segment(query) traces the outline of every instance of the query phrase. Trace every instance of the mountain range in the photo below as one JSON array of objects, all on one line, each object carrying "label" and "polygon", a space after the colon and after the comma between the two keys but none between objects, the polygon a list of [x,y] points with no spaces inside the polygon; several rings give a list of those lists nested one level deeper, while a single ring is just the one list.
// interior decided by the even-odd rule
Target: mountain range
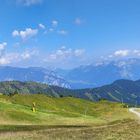
[{"label": "mountain range", "polygon": [[77,90],[68,89],[60,87],[47,85],[48,84],[44,84],[33,82],[24,82],[14,81],[0,82],[0,93],[5,94],[11,95],[15,93],[15,92],[18,93],[25,94],[23,93],[30,94],[45,94],[49,96],[58,97],[71,96],[88,100],[94,101],[98,101],[104,99],[111,101],[126,103],[132,104],[134,105],[135,104],[140,105],[140,80],[136,81],[126,80],[118,80],[112,83],[112,84],[96,88],[83,89]]},{"label": "mountain range", "polygon": [[65,80],[56,73],[56,72],[49,69],[48,69],[37,67],[22,68],[6,66],[0,66],[0,81],[15,81],[13,80],[22,81],[33,81],[42,83],[46,83],[50,85],[54,85],[67,88],[70,88],[70,86],[66,80]]},{"label": "mountain range", "polygon": [[100,62],[93,64],[81,66],[71,70],[57,70],[58,73],[70,84],[71,88],[76,89],[86,88],[90,88],[102,86],[107,84],[111,84],[114,81],[119,79],[123,79],[136,80],[140,79],[140,59],[136,59],[132,58],[130,59],[120,60],[112,61],[108,61]]},{"label": "mountain range", "polygon": [[61,87],[65,88],[78,89],[93,88],[102,86],[107,84],[111,84],[114,81],[120,79],[136,80],[140,79],[140,59],[133,59],[135,58],[131,59],[120,60],[112,61],[105,61],[92,64],[88,65],[84,65],[76,68],[67,70],[63,69],[53,69],[37,67],[22,68],[6,66],[0,66],[0,81],[14,81],[12,80],[25,82],[28,81],[32,81],[41,83],[45,83],[49,85],[52,85]]}]

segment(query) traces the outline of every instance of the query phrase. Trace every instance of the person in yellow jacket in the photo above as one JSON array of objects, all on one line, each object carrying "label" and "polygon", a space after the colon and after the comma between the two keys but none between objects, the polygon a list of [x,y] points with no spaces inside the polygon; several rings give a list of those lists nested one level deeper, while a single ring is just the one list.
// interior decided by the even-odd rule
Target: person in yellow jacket
[{"label": "person in yellow jacket", "polygon": [[32,110],[35,114],[36,110],[36,109],[35,106],[36,108],[36,103],[34,102],[33,101]]}]

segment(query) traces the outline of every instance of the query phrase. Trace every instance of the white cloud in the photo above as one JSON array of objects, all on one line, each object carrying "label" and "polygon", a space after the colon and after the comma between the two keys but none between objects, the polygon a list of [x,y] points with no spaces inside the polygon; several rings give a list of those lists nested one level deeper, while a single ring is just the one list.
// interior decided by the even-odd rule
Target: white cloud
[{"label": "white cloud", "polygon": [[37,56],[38,55],[38,51],[34,50],[30,50],[32,51],[25,51],[21,53],[13,52],[8,53],[6,52],[2,54],[1,53],[0,59],[0,63],[1,65],[5,65],[18,62],[25,60],[30,59],[34,56]]},{"label": "white cloud", "polygon": [[4,43],[0,43],[0,51],[4,50],[6,48],[7,44],[6,42],[2,42]]},{"label": "white cloud", "polygon": [[28,52],[25,52],[20,56],[24,59],[29,59],[31,56],[32,55]]},{"label": "white cloud", "polygon": [[75,21],[76,26],[77,25],[81,25],[82,24],[82,20],[80,18],[76,18]]},{"label": "white cloud", "polygon": [[23,5],[24,6],[28,6],[40,4],[44,1],[42,0],[17,0],[18,3]]},{"label": "white cloud", "polygon": [[85,51],[84,49],[78,49],[74,50],[75,57],[76,55],[77,57],[82,55],[86,52]]},{"label": "white cloud", "polygon": [[115,52],[114,51],[114,56],[117,56],[124,57],[128,56],[130,51],[128,50],[119,50]]},{"label": "white cloud", "polygon": [[21,40],[26,40],[36,35],[37,35],[38,31],[37,29],[26,28],[24,31],[21,31],[15,30],[12,32],[12,36],[15,37],[20,37],[23,39]]},{"label": "white cloud", "polygon": [[124,67],[126,66],[122,67],[122,70],[120,72],[121,77],[124,78],[132,78],[133,77],[132,74],[128,69],[128,67]]},{"label": "white cloud", "polygon": [[14,61],[18,61],[19,59],[19,54],[15,53],[4,53],[0,58],[0,64],[2,65],[9,64]]},{"label": "white cloud", "polygon": [[57,33],[61,35],[67,35],[69,33],[67,31],[63,30],[59,30]]},{"label": "white cloud", "polygon": [[40,23],[39,26],[41,29],[45,29],[46,28],[45,25],[44,25]]},{"label": "white cloud", "polygon": [[72,59],[76,57],[81,57],[85,52],[85,50],[81,49],[75,49],[67,48],[64,46],[61,47],[61,48],[48,55],[46,59],[44,60],[49,61],[57,61],[61,60],[59,61],[64,60],[65,61],[67,59],[73,58]]},{"label": "white cloud", "polygon": [[57,20],[53,20],[52,23],[53,28],[54,27],[58,26],[58,21]]},{"label": "white cloud", "polygon": [[52,32],[55,30],[52,28],[50,28],[49,31]]},{"label": "white cloud", "polygon": [[33,56],[38,54],[38,51],[37,50],[33,50],[31,51],[27,51],[23,52],[20,56],[23,60],[28,59],[29,59]]},{"label": "white cloud", "polygon": [[0,58],[0,64],[2,65],[9,64],[11,62],[9,60],[4,57]]},{"label": "white cloud", "polygon": [[78,65],[82,65],[83,63],[87,63],[87,56],[85,50],[81,49],[78,49],[66,48],[66,46],[62,46],[62,47],[53,52],[50,53],[44,56],[43,57],[43,63],[48,65],[49,66],[61,68],[63,67],[64,68],[69,68],[76,67]]},{"label": "white cloud", "polygon": [[127,57],[140,57],[140,50],[134,49],[135,50],[123,49],[125,50],[121,49],[123,50],[118,50],[114,52],[111,54],[110,54],[106,57],[104,55],[104,58],[101,58],[105,60],[106,59],[106,60],[116,58],[125,57],[129,58]]},{"label": "white cloud", "polygon": [[19,32],[16,30],[15,29],[12,33],[13,38],[14,37],[19,36]]},{"label": "white cloud", "polygon": [[140,50],[133,50],[134,55],[140,56]]}]

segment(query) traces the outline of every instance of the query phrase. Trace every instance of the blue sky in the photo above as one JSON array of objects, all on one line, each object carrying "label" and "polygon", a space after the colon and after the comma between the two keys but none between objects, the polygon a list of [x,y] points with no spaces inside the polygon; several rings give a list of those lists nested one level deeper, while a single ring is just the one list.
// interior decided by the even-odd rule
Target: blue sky
[{"label": "blue sky", "polygon": [[138,0],[68,0],[2,0],[0,6],[0,65],[7,65],[24,67],[35,66],[68,68],[72,68],[77,66],[91,63],[95,63],[96,61],[120,59],[131,57],[140,57],[140,1]]}]

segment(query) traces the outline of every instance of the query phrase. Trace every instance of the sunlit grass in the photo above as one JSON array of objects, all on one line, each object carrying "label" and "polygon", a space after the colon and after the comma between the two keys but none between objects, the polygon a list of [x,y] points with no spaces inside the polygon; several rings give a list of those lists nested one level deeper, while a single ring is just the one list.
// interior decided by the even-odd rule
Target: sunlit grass
[{"label": "sunlit grass", "polygon": [[[115,139],[118,135],[116,134],[119,133],[118,129],[122,130],[123,126],[128,127],[130,122],[133,126],[136,121],[136,116],[129,112],[127,108],[123,108],[122,104],[105,101],[96,102],[92,102],[76,98],[69,97],[59,98],[47,97],[49,96],[39,94],[33,95],[23,94],[25,95],[16,95],[11,97],[3,95],[0,95],[0,140],[13,140],[17,139],[20,140],[24,139],[29,140],[36,140],[40,139],[45,140],[65,140],[74,139],[78,140],[91,139],[94,137],[94,140],[107,140],[102,138],[105,136],[111,139],[111,137]],[[32,111],[32,104],[34,101],[36,104],[36,111],[34,114]],[[116,130],[115,135],[110,135],[108,134],[115,130]]]}]

